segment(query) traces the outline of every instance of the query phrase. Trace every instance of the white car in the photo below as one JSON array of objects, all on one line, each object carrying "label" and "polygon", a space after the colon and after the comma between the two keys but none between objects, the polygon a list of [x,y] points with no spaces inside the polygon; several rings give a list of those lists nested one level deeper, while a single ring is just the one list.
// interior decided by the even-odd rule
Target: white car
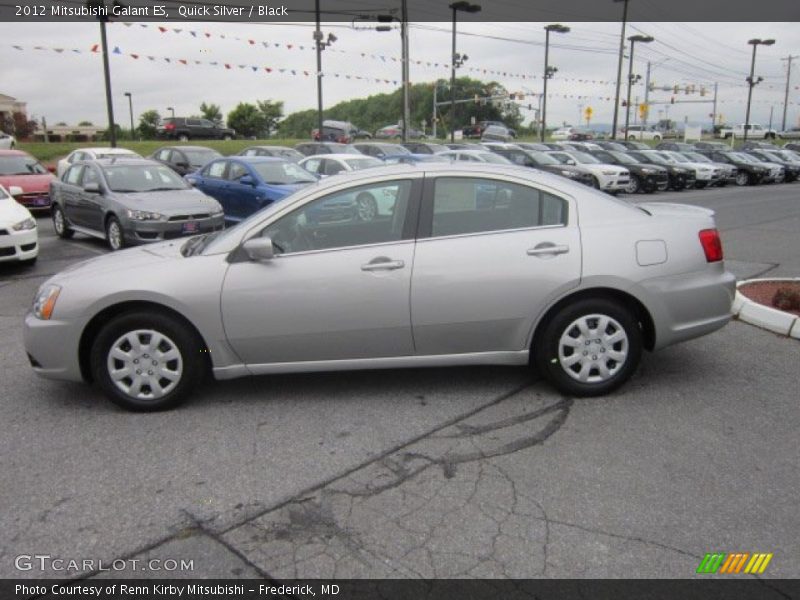
[{"label": "white car", "polygon": [[625,132],[625,140],[656,140],[658,141],[662,140],[663,136],[661,132],[649,129],[645,126],[637,125],[630,125]]},{"label": "white car", "polygon": [[75,150],[66,157],[58,161],[56,174],[59,179],[72,163],[82,160],[90,160],[125,157],[126,158],[143,158],[140,154],[124,148],[98,147],[92,148],[82,148]]},{"label": "white car", "polygon": [[323,177],[337,174],[343,172],[354,171],[374,167],[381,166],[385,163],[377,158],[360,154],[346,154],[319,154],[310,156],[305,158],[297,163],[302,167],[313,174]]},{"label": "white car", "polygon": [[630,183],[630,172],[626,169],[617,165],[606,164],[586,153],[578,151],[551,151],[546,153],[563,164],[580,166],[586,168],[593,176],[596,188],[611,193],[617,193],[626,191]]},{"label": "white car", "polygon": [[719,183],[727,173],[722,170],[722,168],[712,163],[693,161],[677,151],[645,151],[645,153],[652,152],[657,152],[668,161],[672,164],[678,165],[685,168],[693,169],[696,177],[695,188],[699,189]]},{"label": "white car", "polygon": [[18,203],[12,196],[22,194],[22,189],[13,185],[8,191],[0,184],[0,262],[18,261],[25,264],[31,264],[36,261],[38,254],[38,234],[37,223],[27,208]]},{"label": "white car", "polygon": [[513,164],[509,160],[502,156],[488,150],[451,150],[438,153],[437,156],[447,158],[453,161],[466,162],[476,162],[502,164]]},{"label": "white car", "polygon": [[559,140],[563,141],[565,140],[569,140],[571,135],[577,130],[573,127],[562,127],[552,132],[550,139],[555,140]]},{"label": "white car", "polygon": [[16,141],[15,137],[11,135],[4,132],[0,131],[0,149],[15,149],[16,145]]}]

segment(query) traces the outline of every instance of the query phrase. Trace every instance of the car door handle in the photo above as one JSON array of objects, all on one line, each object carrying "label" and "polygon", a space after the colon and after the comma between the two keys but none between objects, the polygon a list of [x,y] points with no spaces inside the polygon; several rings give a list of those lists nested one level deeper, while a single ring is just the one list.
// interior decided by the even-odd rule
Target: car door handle
[{"label": "car door handle", "polygon": [[392,260],[385,257],[379,257],[367,263],[362,265],[360,270],[365,271],[394,270],[404,268],[405,264],[403,260]]},{"label": "car door handle", "polygon": [[527,254],[530,256],[540,256],[564,254],[569,252],[569,245],[558,245],[548,242],[544,242],[539,244],[538,244],[533,248],[527,249]]}]

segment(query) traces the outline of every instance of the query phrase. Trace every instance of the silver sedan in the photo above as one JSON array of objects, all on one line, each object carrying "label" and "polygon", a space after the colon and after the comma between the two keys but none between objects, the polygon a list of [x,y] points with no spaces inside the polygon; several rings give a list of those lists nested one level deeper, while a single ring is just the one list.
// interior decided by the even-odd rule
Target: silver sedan
[{"label": "silver sedan", "polygon": [[[364,170],[312,184],[223,232],[125,250],[82,263],[52,277],[40,287],[24,325],[25,347],[34,370],[43,377],[96,382],[116,404],[135,411],[170,408],[186,398],[207,372],[219,380],[249,375],[338,370],[489,364],[534,366],[563,394],[589,396],[606,394],[624,383],[636,369],[643,350],[652,351],[715,331],[729,322],[735,278],[726,270],[712,212],[702,208],[663,203],[633,205],[556,176],[510,165],[426,163]],[[357,220],[320,221],[313,216],[344,197],[363,192],[383,194],[393,199],[393,209],[368,222]]]}]

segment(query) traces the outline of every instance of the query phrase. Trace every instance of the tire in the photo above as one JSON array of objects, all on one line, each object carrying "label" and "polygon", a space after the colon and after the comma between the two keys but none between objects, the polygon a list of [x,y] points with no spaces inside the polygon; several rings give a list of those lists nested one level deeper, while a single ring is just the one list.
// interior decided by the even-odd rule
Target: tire
[{"label": "tire", "polygon": [[602,189],[601,188],[600,183],[597,177],[593,176],[593,187],[598,190]]},{"label": "tire", "polygon": [[737,172],[735,183],[739,187],[746,186],[750,183],[750,177],[746,171],[741,170]]},{"label": "tire", "polygon": [[707,186],[707,182],[703,181],[696,181],[694,186],[696,190],[697,189],[703,189]]},{"label": "tire", "polygon": [[377,203],[373,196],[366,192],[361,192],[356,199],[356,213],[360,221],[372,221],[378,216],[378,210]]},{"label": "tire", "polygon": [[653,139],[655,140],[653,141],[661,141],[662,139],[663,138],[659,135],[655,135]]},{"label": "tire", "polygon": [[58,237],[65,239],[73,238],[74,232],[67,224],[66,218],[60,206],[56,204],[53,204],[51,213],[54,229]]},{"label": "tire", "polygon": [[24,267],[30,267],[34,266],[37,261],[38,256],[33,258],[19,261],[19,264]]},{"label": "tire", "polygon": [[[203,344],[189,327],[170,316],[156,312],[149,311],[123,314],[112,319],[100,330],[91,347],[90,360],[91,372],[103,391],[112,402],[127,410],[139,412],[165,410],[176,406],[184,401],[196,384],[203,379],[206,371],[201,352]],[[145,360],[150,368],[145,370]],[[155,348],[149,348],[157,340]]]},{"label": "tire", "polygon": [[773,133],[770,132],[765,134],[764,139],[775,139],[776,137],[777,136]]},{"label": "tire", "polygon": [[227,135],[223,137],[224,142],[225,141],[231,141],[232,139],[233,138],[229,135]]},{"label": "tire", "polygon": [[642,192],[642,187],[641,182],[638,176],[631,174],[631,178],[628,186],[626,189],[626,193],[631,194],[636,194]]},{"label": "tire", "polygon": [[111,216],[107,219],[106,226],[106,239],[109,246],[112,251],[122,250],[125,246],[125,242],[123,230],[119,221],[115,216]]},{"label": "tire", "polygon": [[[633,314],[625,307],[614,301],[603,298],[577,300],[562,308],[547,322],[533,349],[535,365],[539,373],[544,376],[563,394],[573,396],[597,396],[606,394],[620,387],[635,372],[641,358],[642,346],[642,334],[639,324]],[[603,320],[607,326],[601,331]]]},{"label": "tire", "polygon": [[182,142],[188,142],[189,140],[189,136],[186,134],[180,134],[177,139]]}]

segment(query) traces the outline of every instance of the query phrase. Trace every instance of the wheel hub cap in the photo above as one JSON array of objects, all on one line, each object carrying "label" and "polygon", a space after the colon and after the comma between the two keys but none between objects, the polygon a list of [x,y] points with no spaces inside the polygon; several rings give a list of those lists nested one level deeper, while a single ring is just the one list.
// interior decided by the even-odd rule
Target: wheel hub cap
[{"label": "wheel hub cap", "polygon": [[614,318],[601,314],[584,315],[575,320],[564,330],[558,345],[558,359],[561,366],[570,377],[583,383],[600,383],[610,380],[624,365],[628,355],[629,346],[628,337],[621,325]]},{"label": "wheel hub cap", "polygon": [[154,330],[136,330],[127,333],[116,340],[108,353],[107,362],[108,373],[116,387],[128,396],[141,400],[152,400],[160,398],[172,391],[181,380],[183,367],[181,355],[175,343],[168,337]]}]

